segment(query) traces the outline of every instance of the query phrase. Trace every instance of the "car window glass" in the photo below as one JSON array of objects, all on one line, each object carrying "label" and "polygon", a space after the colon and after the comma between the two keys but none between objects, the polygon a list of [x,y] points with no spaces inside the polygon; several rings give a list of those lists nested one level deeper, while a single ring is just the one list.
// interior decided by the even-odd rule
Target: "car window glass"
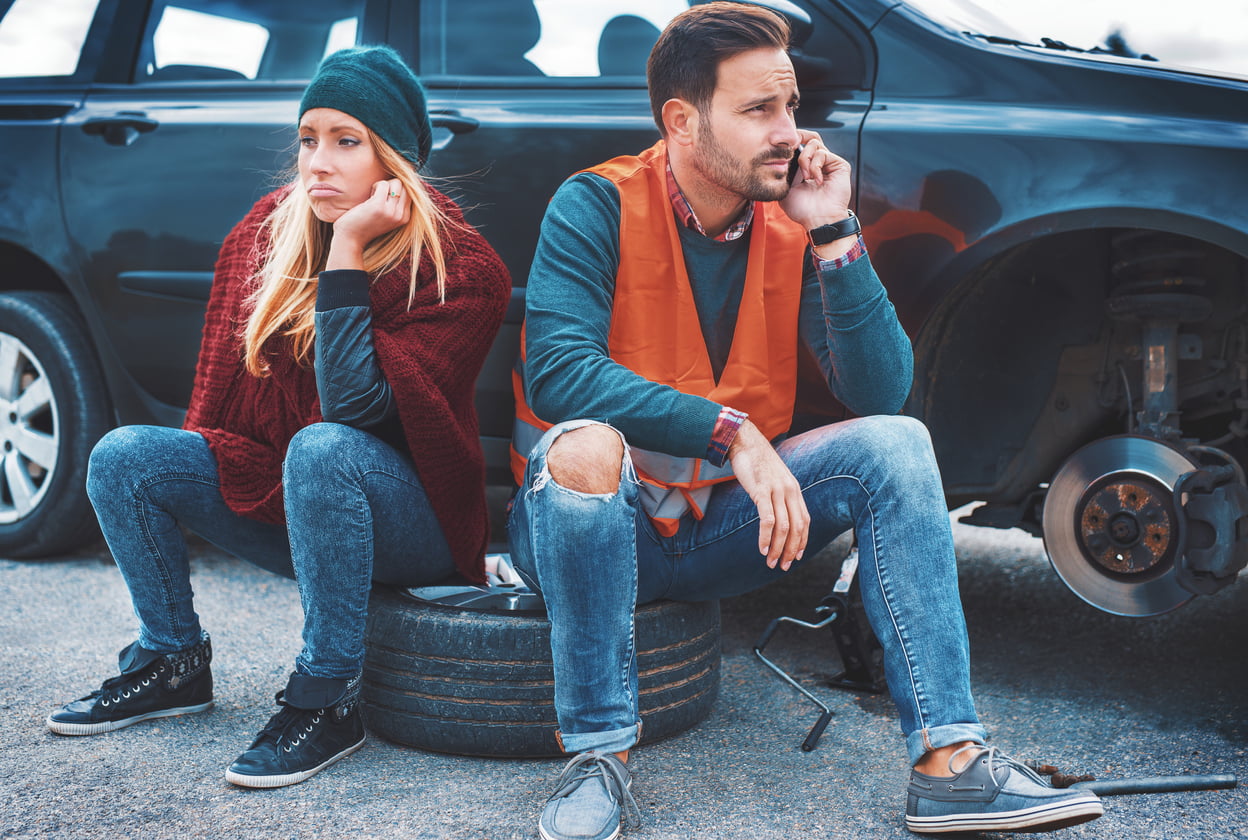
[{"label": "car window glass", "polygon": [[242,21],[169,5],[164,10],[153,36],[153,58],[144,69],[149,76],[172,66],[186,66],[207,67],[236,73],[248,79],[255,79],[263,53],[269,39],[269,33],[264,27],[247,21]]},{"label": "car window glass", "polygon": [[644,77],[646,57],[666,22],[689,6],[687,0],[599,0],[590,4],[580,0],[448,0],[428,0],[422,4],[420,70],[423,76],[502,76],[584,78],[615,77]]},{"label": "car window glass", "polygon": [[[669,20],[692,5],[686,0],[547,0],[427,0],[421,4],[420,73],[426,77],[470,77],[474,76],[581,79],[619,77],[643,79],[650,49]],[[812,18],[813,34],[806,49],[798,52],[809,57],[799,69],[805,83],[838,86],[865,86],[867,66],[861,46],[851,33],[852,23],[829,16],[826,9],[801,1]]]},{"label": "car window glass", "polygon": [[[16,0],[0,16],[0,78],[70,76],[75,72],[87,33],[100,0]],[[6,3],[0,2],[1,11]]]},{"label": "car window glass", "polygon": [[359,28],[359,16],[352,16],[335,21],[330,28],[322,58],[338,50],[356,45]]},{"label": "car window glass", "polygon": [[153,4],[134,75],[135,82],[152,82],[205,80],[226,81],[293,79],[300,80],[310,78],[320,60],[331,51],[356,44],[365,0],[307,0],[298,4],[281,0],[250,0],[245,4],[234,0],[158,0]]},{"label": "car window glass", "polygon": [[863,46],[864,35],[852,20],[826,4],[815,4],[802,0],[796,4],[807,10],[812,22],[811,34],[806,42],[792,51],[798,71],[800,85],[804,90],[812,86],[851,87],[864,88],[868,86],[868,63]]}]

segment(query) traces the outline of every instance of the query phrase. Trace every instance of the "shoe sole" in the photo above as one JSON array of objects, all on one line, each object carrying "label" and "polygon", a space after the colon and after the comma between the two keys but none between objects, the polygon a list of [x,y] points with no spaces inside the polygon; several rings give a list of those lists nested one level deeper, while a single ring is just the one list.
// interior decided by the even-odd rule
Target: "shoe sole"
[{"label": "shoe sole", "polygon": [[79,736],[86,736],[100,734],[121,729],[146,720],[204,712],[213,706],[213,700],[197,705],[158,710],[115,721],[104,721],[92,723],[75,723],[55,720],[55,715],[48,716],[46,724],[50,731],[58,735]]},{"label": "shoe sole", "polygon": [[1104,814],[1103,804],[1099,799],[1089,798],[1032,807],[1011,812],[951,815],[924,817],[906,816],[906,828],[915,833],[937,833],[983,831],[1012,832],[1042,832],[1062,829],[1098,818]]},{"label": "shoe sole", "polygon": [[241,774],[227,768],[225,775],[226,781],[238,786],[259,789],[268,789],[292,785],[305,781],[340,760],[350,755],[362,747],[367,740],[366,736],[357,743],[345,749],[314,768],[300,772],[278,775],[257,776]]},{"label": "shoe sole", "polygon": [[[565,840],[565,838],[552,836],[545,831],[544,827],[539,824],[539,834],[542,840]],[[613,832],[605,837],[599,838],[596,840],[617,840],[620,836],[620,828],[618,825]]]}]

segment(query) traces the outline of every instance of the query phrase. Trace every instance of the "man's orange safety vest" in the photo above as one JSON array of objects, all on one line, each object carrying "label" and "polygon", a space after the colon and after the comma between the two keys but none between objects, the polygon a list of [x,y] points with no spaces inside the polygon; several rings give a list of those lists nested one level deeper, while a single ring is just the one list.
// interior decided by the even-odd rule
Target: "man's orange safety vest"
[{"label": "man's orange safety vest", "polygon": [[[640,155],[619,157],[588,170],[615,183],[620,196],[620,263],[616,274],[608,352],[611,359],[649,380],[743,411],[769,440],[786,431],[791,424],[796,388],[799,308],[807,234],[774,202],[755,203],[744,290],[729,356],[719,380],[715,379],[688,277],[666,179],[667,154],[663,140]],[[734,478],[730,463],[717,468],[705,459],[674,456],[630,446],[630,453],[640,481],[642,504],[661,535],[674,535],[686,510],[701,519],[713,485]],[[522,336],[521,354],[512,378],[517,414],[511,449],[512,470],[521,486],[528,454],[551,423],[536,416],[526,403],[523,384],[525,355]]]}]

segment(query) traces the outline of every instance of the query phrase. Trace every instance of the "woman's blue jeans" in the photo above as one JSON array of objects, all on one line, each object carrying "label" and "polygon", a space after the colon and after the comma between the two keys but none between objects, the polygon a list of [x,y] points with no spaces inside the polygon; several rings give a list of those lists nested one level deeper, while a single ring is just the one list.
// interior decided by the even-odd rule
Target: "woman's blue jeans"
[{"label": "woman's blue jeans", "polygon": [[132,426],[112,430],[93,448],[86,485],[104,536],[127,585],[140,626],[139,646],[160,653],[180,651],[197,643],[201,628],[194,605],[183,525],[219,547],[265,569],[297,581],[304,611],[303,648],[296,661],[296,672],[315,677],[350,680],[362,670],[368,597],[373,580],[410,587],[443,579],[454,571],[449,549],[410,459],[367,432],[340,424],[318,423],[301,429],[290,442],[284,461],[282,482],[287,525],[264,523],[233,513],[220,493],[216,460],[201,434],[166,427]]},{"label": "woman's blue jeans", "polygon": [[[735,480],[717,486],[701,521],[686,515],[676,535],[661,538],[638,505],[635,473],[626,453],[618,493],[597,495],[575,492],[552,481],[545,456],[557,436],[594,421],[576,420],[550,428],[530,454],[524,484],[515,501],[509,523],[514,562],[540,586],[551,619],[556,705],[562,743],[567,752],[626,750],[640,735],[632,607],[662,598],[693,601],[725,598],[751,591],[786,574],[767,567],[758,550],[758,516],[754,503]],[[983,742],[986,734],[977,717],[970,691],[968,642],[958,588],[953,541],[938,470],[926,428],[917,419],[877,415],[818,428],[780,443],[777,451],[800,484],[811,518],[807,557],[852,527],[859,538],[859,582],[868,619],[884,650],[885,671],[913,764],[928,750],[965,741]]]}]

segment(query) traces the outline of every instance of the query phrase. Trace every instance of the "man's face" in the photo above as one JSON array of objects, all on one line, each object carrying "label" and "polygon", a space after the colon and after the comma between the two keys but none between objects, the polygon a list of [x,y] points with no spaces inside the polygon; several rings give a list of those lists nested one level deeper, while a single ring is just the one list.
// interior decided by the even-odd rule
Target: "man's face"
[{"label": "man's face", "polygon": [[784,198],[788,191],[788,163],[799,143],[794,117],[798,96],[795,74],[790,60],[784,51],[763,48],[741,53],[722,62],[718,68],[717,83],[709,108],[700,112],[692,162],[707,182],[747,200],[773,201]]}]

